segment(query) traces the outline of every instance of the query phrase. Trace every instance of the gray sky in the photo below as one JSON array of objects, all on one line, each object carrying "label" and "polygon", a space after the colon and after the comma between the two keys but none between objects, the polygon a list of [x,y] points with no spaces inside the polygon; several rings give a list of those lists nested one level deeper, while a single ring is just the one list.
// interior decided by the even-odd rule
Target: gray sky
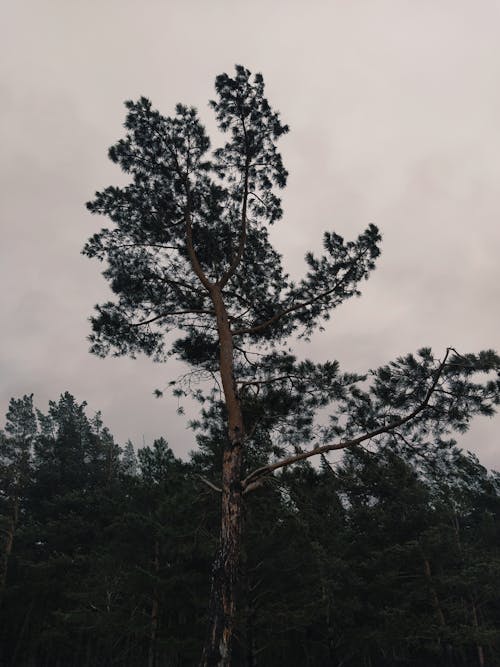
[{"label": "gray sky", "polygon": [[[323,230],[330,229],[352,239],[372,221],[380,227],[384,237],[382,257],[361,298],[338,309],[327,329],[299,351],[316,359],[338,358],[345,370],[363,371],[426,345],[441,353],[450,344],[465,352],[500,346],[500,223],[500,41],[500,2],[485,0],[323,0],[245,0],[85,0],[3,0],[0,33],[1,241],[0,258],[2,341],[0,356],[0,410],[3,415],[10,397],[33,392],[40,409],[66,389],[99,410],[120,443],[130,437],[138,445],[164,434],[179,455],[194,445],[170,395],[159,401],[151,395],[179,373],[179,364],[156,365],[145,359],[97,359],[89,354],[86,338],[92,306],[109,294],[98,263],[79,255],[86,238],[106,222],[90,216],[83,206],[96,190],[125,180],[106,156],[108,146],[123,135],[124,100],[146,95],[167,116],[178,101],[197,106],[210,131],[215,126],[207,102],[213,95],[214,76],[240,63],[265,75],[268,97],[292,128],[280,145],[291,178],[284,196],[285,216],[272,232],[290,273],[300,277],[306,249],[319,249]],[[500,468],[499,419],[478,421],[460,443],[478,454],[485,465]]]}]

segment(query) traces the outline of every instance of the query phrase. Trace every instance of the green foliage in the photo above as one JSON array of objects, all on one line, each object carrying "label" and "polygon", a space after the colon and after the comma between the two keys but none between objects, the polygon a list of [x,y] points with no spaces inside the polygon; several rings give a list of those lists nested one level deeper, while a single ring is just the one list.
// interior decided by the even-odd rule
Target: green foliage
[{"label": "green foliage", "polygon": [[[242,664],[279,665],[428,666],[476,664],[478,645],[483,649],[487,665],[500,665],[500,609],[497,584],[500,573],[500,485],[498,475],[487,471],[476,459],[445,440],[427,452],[426,465],[402,441],[382,443],[377,450],[353,449],[333,468],[324,457],[318,470],[307,463],[284,469],[247,504],[236,658]],[[188,463],[178,460],[162,437],[136,453],[129,441],[121,454],[99,417],[86,417],[85,406],[66,393],[36,420],[31,396],[12,402],[2,442],[16,435],[28,454],[23,485],[16,487],[21,507],[0,610],[1,644],[0,660],[6,667],[50,664],[145,665],[151,657],[157,667],[196,663],[204,638],[209,577],[219,516],[217,493],[206,486],[199,476],[217,479],[217,454],[223,434],[223,405],[207,404],[199,433],[200,448]],[[265,462],[273,447],[262,428],[249,450],[249,466]],[[11,473],[2,455],[2,517],[9,518],[6,491]],[[73,456],[79,461],[79,474],[70,461]],[[157,622],[153,636],[153,609],[157,609]]]},{"label": "green foliage", "polygon": [[[269,242],[268,226],[283,217],[278,191],[286,185],[287,173],[275,143],[289,130],[266,100],[263,77],[237,65],[234,76],[222,74],[216,78],[216,99],[210,103],[226,143],[213,150],[196,110],[179,104],[173,117],[162,116],[146,98],[127,102],[126,135],[110,149],[110,156],[132,180],[124,188],[110,187],[98,193],[88,207],[91,212],[109,217],[111,224],[89,239],[83,253],[106,262],[105,274],[117,298],[99,307],[92,321],[92,351],[98,354],[133,355],[141,352],[160,360],[172,354],[190,364],[192,376],[174,387],[174,396],[190,394],[202,402],[218,400],[220,344],[210,285],[220,287],[231,328],[233,370],[247,434],[246,450],[272,437],[267,454],[309,444],[317,447],[361,437],[398,440],[420,448],[455,431],[464,432],[474,414],[492,415],[500,400],[499,358],[492,350],[464,356],[449,348],[443,362],[427,348],[400,358],[364,376],[340,372],[337,362],[316,363],[298,360],[279,346],[291,335],[307,335],[329,318],[333,309],[359,293],[360,282],[369,276],[380,253],[380,233],[372,224],[353,241],[346,241],[335,232],[324,233],[322,256],[306,253],[307,273],[297,284],[283,271],[281,258]],[[331,416],[327,428],[318,424],[315,416],[328,405]],[[174,341],[166,335],[175,329],[181,335]],[[206,392],[202,380],[209,380],[214,390]]]},{"label": "green foliage", "polygon": [[[307,255],[308,273],[297,285],[284,273],[278,253],[271,247],[265,223],[272,224],[283,216],[277,191],[286,185],[287,174],[275,142],[289,130],[265,99],[263,78],[237,65],[234,78],[222,73],[216,80],[217,99],[211,102],[220,129],[229,138],[222,146],[209,153],[210,143],[195,109],[178,104],[174,117],[163,117],[146,98],[127,103],[126,136],[110,149],[109,155],[133,180],[125,188],[110,187],[98,193],[88,205],[90,212],[108,216],[114,225],[94,235],[84,247],[84,254],[108,262],[104,273],[118,299],[97,307],[97,314],[92,320],[92,351],[98,354],[136,355],[139,351],[159,359],[166,355],[165,334],[174,328],[185,334],[172,347],[172,353],[209,371],[217,370],[214,351],[218,344],[212,301],[193,270],[185,224],[190,223],[194,253],[207,280],[221,285],[235,334],[254,343],[280,340],[295,331],[309,333],[342,301],[359,293],[357,285],[373,268],[381,235],[373,224],[352,243],[333,233],[324,234],[324,256]],[[238,363],[251,373],[247,357],[237,351]]]}]

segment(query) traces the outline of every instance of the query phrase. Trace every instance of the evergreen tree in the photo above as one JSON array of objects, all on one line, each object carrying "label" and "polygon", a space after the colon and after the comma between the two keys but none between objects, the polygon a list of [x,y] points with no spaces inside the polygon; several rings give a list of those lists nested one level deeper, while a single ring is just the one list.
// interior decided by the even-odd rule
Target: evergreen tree
[{"label": "evergreen tree", "polygon": [[[296,284],[282,269],[281,258],[269,242],[268,228],[283,216],[278,192],[288,178],[275,142],[289,130],[265,98],[263,78],[237,65],[234,78],[224,73],[216,78],[216,100],[211,102],[220,130],[228,136],[225,144],[209,153],[210,143],[195,109],[178,104],[174,117],[163,117],[146,98],[127,102],[126,137],[110,148],[109,155],[131,178],[129,186],[104,188],[88,206],[91,212],[108,216],[113,224],[91,237],[83,253],[107,262],[104,274],[117,298],[98,307],[92,322],[91,351],[97,354],[133,355],[142,352],[160,361],[172,353],[189,363],[198,378],[216,378],[222,397],[226,428],[221,448],[221,515],[220,548],[214,563],[209,626],[202,664],[231,665],[237,603],[244,495],[259,487],[279,469],[319,454],[354,446],[396,431],[407,441],[431,430],[436,437],[455,429],[464,430],[474,413],[491,414],[499,399],[499,380],[475,381],[475,373],[498,372],[499,358],[492,352],[461,356],[450,348],[440,361],[427,348],[374,371],[368,388],[363,377],[340,373],[336,362],[301,362],[280,347],[294,334],[306,336],[322,325],[338,305],[359,293],[359,283],[369,275],[379,254],[379,230],[372,224],[353,241],[346,241],[335,232],[324,233],[322,256],[306,254],[307,274]],[[295,452],[267,461],[250,471],[244,459],[254,437],[267,430],[273,442],[267,451],[293,446]],[[313,417],[318,408],[333,405],[332,421],[314,440]],[[166,334],[175,329],[183,334],[168,349]]]},{"label": "evergreen tree", "polygon": [[123,474],[133,477],[137,474],[137,459],[132,441],[128,440],[123,450],[121,461],[120,469]]},{"label": "evergreen tree", "polygon": [[[422,433],[420,449],[401,438],[390,438],[375,448],[351,447],[334,467],[324,456],[316,469],[307,460],[279,469],[246,505],[239,574],[241,602],[237,618],[233,663],[250,667],[257,665],[384,667],[463,667],[500,664],[500,608],[498,603],[500,490],[498,474],[487,472],[473,455],[462,453],[451,440],[436,441],[433,448]],[[213,488],[223,428],[223,404],[210,403],[204,407],[198,435],[199,448],[188,463],[176,459],[163,437],[134,454],[131,442],[115,466],[115,446],[99,415],[89,418],[74,397],[64,394],[36,419],[31,397],[13,399],[3,438],[12,438],[2,455],[2,517],[11,518],[13,489],[17,489],[19,510],[0,612],[0,663],[8,667],[45,667],[51,665],[79,667],[169,667],[195,663],[203,644],[210,565],[221,508]],[[247,450],[250,467],[262,465],[273,452],[268,432],[256,428]],[[23,477],[12,475],[27,457],[14,455],[35,450]],[[79,476],[69,463],[84,451]],[[129,458],[137,463],[135,475],[123,471]],[[22,485],[10,486],[12,479],[22,480]]]},{"label": "evergreen tree", "polygon": [[96,541],[100,538],[100,530],[109,518],[114,458],[117,454],[117,448],[98,414],[90,420],[85,413],[85,403],[79,404],[67,391],[58,401],[50,401],[48,414],[39,413],[35,416],[31,397],[11,401],[6,428],[6,443],[20,443],[21,461],[29,465],[29,474],[17,475],[23,482],[18,522],[18,539],[12,554],[13,565],[12,582],[8,588],[4,606],[5,618],[3,629],[6,635],[4,659],[14,664],[30,664],[35,659],[42,664],[49,659],[74,664],[82,636],[74,631],[75,600],[81,595],[81,585],[93,561]]},{"label": "evergreen tree", "polygon": [[3,596],[6,580],[9,561],[26,491],[32,472],[32,447],[37,431],[37,421],[33,406],[33,395],[26,395],[19,399],[11,398],[6,418],[5,433],[0,432],[0,512],[0,538],[2,542],[2,553],[0,575],[0,603]]}]

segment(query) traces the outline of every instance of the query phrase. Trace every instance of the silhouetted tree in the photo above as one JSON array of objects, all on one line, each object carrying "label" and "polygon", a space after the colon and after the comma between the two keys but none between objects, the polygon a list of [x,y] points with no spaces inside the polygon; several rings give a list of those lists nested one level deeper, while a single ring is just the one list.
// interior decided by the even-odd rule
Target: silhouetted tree
[{"label": "silhouetted tree", "polygon": [[[237,607],[244,495],[261,486],[275,471],[318,454],[355,446],[396,431],[409,442],[427,430],[436,434],[465,428],[473,413],[491,413],[500,396],[497,380],[476,382],[473,374],[498,370],[499,360],[493,352],[462,356],[448,349],[440,361],[426,348],[416,356],[409,355],[372,373],[369,378],[340,373],[336,362],[300,362],[279,347],[295,334],[307,336],[321,325],[338,305],[359,293],[359,283],[369,275],[379,254],[380,234],[372,224],[354,241],[346,241],[335,232],[324,233],[322,256],[306,254],[307,274],[296,284],[282,269],[281,258],[269,241],[267,227],[283,217],[278,190],[284,187],[288,176],[275,143],[289,130],[265,98],[263,77],[237,65],[234,77],[222,74],[216,78],[216,100],[211,102],[219,127],[228,141],[210,153],[210,142],[194,108],[178,105],[174,117],[163,117],[146,98],[127,102],[126,137],[110,148],[109,155],[131,178],[129,186],[105,188],[87,205],[91,212],[108,216],[113,224],[91,237],[83,253],[106,262],[104,274],[117,298],[98,307],[92,322],[91,351],[99,355],[133,355],[142,352],[160,361],[173,353],[190,364],[197,377],[214,379],[220,389],[226,432],[220,446],[221,531],[220,548],[214,564],[209,627],[202,664],[230,665]],[[265,452],[276,454],[251,471],[244,458],[252,442],[262,442],[272,439]],[[333,405],[332,420],[315,440],[312,425],[317,408]],[[166,333],[179,330],[183,335],[168,347]],[[189,391],[188,381],[176,391]],[[192,392],[203,398],[196,385]],[[290,444],[294,453],[285,453]]]}]

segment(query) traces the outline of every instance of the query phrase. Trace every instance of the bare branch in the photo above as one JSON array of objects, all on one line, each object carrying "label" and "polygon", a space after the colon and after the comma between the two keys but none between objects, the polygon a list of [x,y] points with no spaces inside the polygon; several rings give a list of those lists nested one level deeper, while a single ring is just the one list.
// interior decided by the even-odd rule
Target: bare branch
[{"label": "bare branch", "polygon": [[366,433],[353,439],[332,444],[317,447],[312,450],[306,451],[261,467],[255,470],[242,481],[242,487],[245,489],[259,479],[270,474],[276,470],[309,458],[316,455],[321,455],[331,451],[344,449],[356,446],[367,440],[382,434],[388,433],[412,420],[427,407],[445,367],[451,348],[447,348],[446,353],[436,372],[435,377],[430,387],[421,403],[412,411],[407,415],[387,425],[382,426]]},{"label": "bare branch", "polygon": [[169,316],[175,315],[198,314],[203,314],[214,315],[214,311],[201,309],[192,309],[190,310],[175,311],[171,311],[164,313],[160,314],[150,319],[130,324],[131,327],[136,327],[151,323]]},{"label": "bare branch", "polygon": [[219,493],[222,493],[222,489],[218,487],[203,476],[198,474],[197,477],[203,482],[207,485],[213,490]]},{"label": "bare branch", "polygon": [[174,250],[179,251],[178,246],[173,246],[158,244],[142,242],[135,242],[131,243],[114,244],[112,249],[121,248],[142,247],[160,249],[170,250]]},{"label": "bare branch", "polygon": [[243,495],[245,495],[259,488],[263,485],[266,480],[266,476],[262,476],[245,486],[243,491]]},{"label": "bare branch", "polygon": [[[255,197],[267,210],[268,206],[267,205],[261,197],[254,192],[248,192],[249,195]],[[258,163],[253,163],[255,167],[256,165],[257,167]]]}]

